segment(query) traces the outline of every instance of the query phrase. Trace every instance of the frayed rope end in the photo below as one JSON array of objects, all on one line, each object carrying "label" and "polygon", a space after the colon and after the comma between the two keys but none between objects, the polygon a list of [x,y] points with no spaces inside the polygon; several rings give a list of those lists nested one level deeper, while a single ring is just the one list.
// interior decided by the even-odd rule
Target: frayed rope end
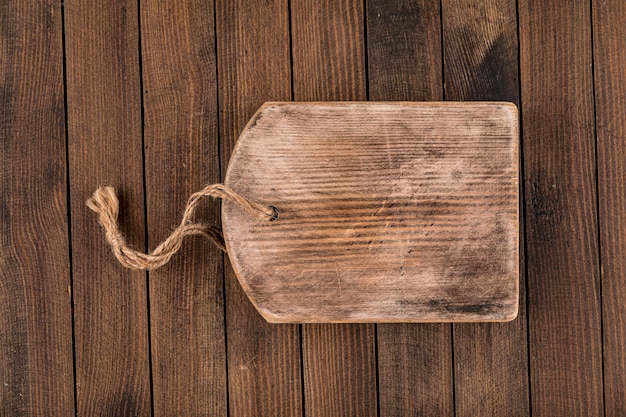
[{"label": "frayed rope end", "polygon": [[234,203],[259,220],[273,221],[278,219],[279,211],[273,206],[268,206],[253,202],[238,194],[230,188],[222,184],[213,184],[194,194],[189,199],[181,223],[171,235],[149,254],[138,251],[128,245],[118,226],[119,202],[114,188],[109,186],[99,187],[87,201],[87,206],[99,215],[99,222],[105,231],[106,238],[114,254],[121,264],[128,268],[136,270],[153,270],[167,263],[180,248],[184,237],[192,235],[201,235],[210,239],[219,249],[226,251],[225,245],[221,231],[217,227],[199,223],[194,223],[191,219],[198,205],[201,198],[207,196],[226,199]]}]

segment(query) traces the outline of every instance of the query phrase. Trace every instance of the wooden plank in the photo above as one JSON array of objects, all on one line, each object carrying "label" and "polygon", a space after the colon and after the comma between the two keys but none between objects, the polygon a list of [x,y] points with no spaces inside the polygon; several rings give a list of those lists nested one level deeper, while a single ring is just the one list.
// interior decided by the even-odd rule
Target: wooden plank
[{"label": "wooden plank", "polygon": [[440,103],[383,102],[279,103],[264,104],[241,134],[228,168],[225,184],[253,200],[271,204],[280,211],[276,221],[261,221],[230,201],[224,203],[222,213],[225,241],[235,272],[246,293],[264,317],[271,322],[390,322],[507,321],[516,317],[518,306],[518,203],[518,134],[517,107],[508,103]]},{"label": "wooden plank", "polygon": [[[361,100],[366,99],[366,80],[364,32],[364,3],[344,0],[315,1],[311,0],[291,0],[293,72],[293,99],[302,101]],[[377,414],[377,387],[375,357],[375,327],[371,325],[302,325],[302,350],[304,371],[305,415],[325,416],[348,415],[373,416]]]},{"label": "wooden plank", "polygon": [[97,186],[107,184],[117,188],[121,200],[120,224],[130,243],[144,249],[144,199],[142,160],[141,102],[137,8],[137,1],[120,1],[103,6],[99,1],[82,1],[66,0],[65,5],[67,68],[68,122],[74,287],[77,414],[82,415],[123,415],[146,416],[151,414],[146,277],[145,272],[133,272],[121,266],[113,256],[93,213],[85,207],[85,202]]},{"label": "wooden plank", "polygon": [[326,0],[322,1],[304,0],[293,0],[291,6],[293,70],[293,96],[296,101],[323,101],[366,100],[364,26],[364,8],[362,4],[345,0]]},{"label": "wooden plank", "polygon": [[[446,100],[504,100],[519,104],[517,18],[516,1],[475,0],[453,1],[445,0],[442,5],[444,46],[445,90]],[[520,265],[520,312],[518,318],[510,324],[460,324],[454,326],[454,348],[456,416],[494,415],[527,416],[530,412],[529,408],[527,323],[524,267],[524,260],[522,255]],[[520,226],[523,243],[523,221]]]},{"label": "wooden plank", "polygon": [[[367,0],[368,71],[370,100],[442,100],[442,74],[440,0],[411,0]],[[442,324],[382,324],[377,327],[378,343],[379,405],[381,417],[410,415],[431,416],[452,416],[454,412],[452,372],[451,326]]]},{"label": "wooden plank", "polygon": [[375,327],[371,325],[317,324],[315,325],[303,325],[303,348],[305,395],[305,415],[326,416],[351,416],[376,415],[376,381],[375,377],[376,361],[373,345]]},{"label": "wooden plank", "polygon": [[61,3],[53,1],[29,2],[8,0],[0,3],[0,115],[0,197],[0,406],[2,415],[74,415],[74,404],[71,304],[66,180],[62,34]]},{"label": "wooden plank", "polygon": [[442,74],[440,1],[434,0],[367,0],[368,75],[369,99],[376,101],[402,100],[409,101],[439,101],[443,99]]},{"label": "wooden plank", "polygon": [[528,277],[531,408],[533,416],[558,415],[602,416],[603,412],[602,353],[600,310],[600,293],[594,151],[594,132],[590,13],[589,2],[544,2],[523,0],[519,2],[521,87],[523,119]]},{"label": "wooden plank", "polygon": [[623,93],[626,88],[626,78],[623,71],[626,65],[626,57],[623,52],[626,47],[626,3],[618,0],[593,1],[593,23],[595,86],[595,107],[596,111],[599,218],[602,271],[602,288],[604,383],[605,416],[610,417],[626,415],[626,363],[623,358],[626,347],[626,290],[623,285],[626,272],[624,257],[626,247],[625,235],[619,231],[626,230],[626,216],[623,209],[626,205],[626,193],[624,189],[626,146],[623,141],[626,131],[626,102]]},{"label": "wooden plank", "polygon": [[519,77],[516,3],[512,0],[501,1],[491,0],[484,1],[472,0],[453,1],[443,0],[442,7],[444,46],[444,62],[445,96],[447,100],[490,101],[508,101],[519,105]]},{"label": "wooden plank", "polygon": [[[168,3],[146,0],[141,3],[142,62],[144,97],[146,183],[149,247],[154,247],[167,237],[180,221],[188,196],[208,183],[219,182],[220,172],[218,128],[216,64],[214,26],[214,7],[212,1],[188,0]],[[167,267],[150,272],[150,304],[154,415],[225,416],[227,411],[227,399],[223,286],[223,255],[211,242],[196,240],[187,241],[181,251]],[[219,203],[209,201],[200,215],[203,222],[219,224]]]},{"label": "wooden plank", "polygon": [[[287,100],[291,97],[288,1],[262,2],[251,0],[221,1],[216,2],[216,15],[219,89],[221,160],[224,173],[238,135],[259,106],[266,100]],[[273,325],[266,323],[256,311],[241,289],[229,264],[225,266],[226,278],[226,309],[229,397],[229,411],[231,416],[302,416],[302,400],[299,334],[297,325]]]}]

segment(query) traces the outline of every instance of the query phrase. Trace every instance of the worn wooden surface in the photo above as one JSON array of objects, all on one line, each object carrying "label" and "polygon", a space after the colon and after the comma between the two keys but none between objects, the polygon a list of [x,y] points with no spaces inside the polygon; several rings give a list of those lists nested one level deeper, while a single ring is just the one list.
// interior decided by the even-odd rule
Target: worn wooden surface
[{"label": "worn wooden surface", "polygon": [[601,295],[596,176],[594,105],[590,4],[583,2],[573,2],[567,9],[548,2],[520,1],[519,8],[520,25],[535,28],[531,31],[522,31],[520,40],[522,116],[524,139],[524,154],[528,272],[530,384],[533,415],[603,415]]},{"label": "worn wooden surface", "polygon": [[[74,410],[71,292],[71,274],[69,255],[67,185],[65,151],[62,20],[58,4],[52,1],[26,2],[16,0],[2,2],[0,9],[1,42],[0,47],[0,349],[0,415],[12,416],[29,415],[72,415]],[[22,16],[28,16],[29,26],[24,25]]]},{"label": "worn wooden surface", "polygon": [[[148,242],[151,247],[164,239],[179,222],[188,195],[201,188],[207,182],[218,182],[220,177],[218,125],[214,14],[213,2],[201,0],[166,2],[156,1],[142,1],[140,11],[143,84],[145,165]],[[221,277],[223,273],[223,259],[219,250],[207,241],[190,238],[183,249],[190,257],[176,257],[167,267],[150,272],[149,300],[153,403],[155,415],[207,416],[227,416],[226,350],[225,345],[223,280],[205,277]],[[215,205],[207,204],[201,214],[205,221],[219,224],[219,212]]]},{"label": "worn wooden surface", "polygon": [[[441,13],[439,0],[414,1],[410,0],[370,0],[367,4],[367,17],[369,96],[371,100],[439,101],[443,99],[442,65]],[[452,415],[454,411],[454,390],[452,361],[451,324],[413,324],[403,323],[399,324],[381,324],[377,326],[378,391],[380,416],[423,415]]]},{"label": "worn wooden surface", "polygon": [[224,235],[229,256],[243,289],[260,312],[269,322],[358,322],[509,321],[518,314],[518,162],[517,109],[511,104],[483,103],[334,103],[268,103],[257,112],[241,135],[231,159],[225,183],[246,197],[278,207],[281,216],[273,222],[260,222],[232,203],[224,202],[222,213]]},{"label": "worn wooden surface", "polygon": [[[346,0],[334,1],[321,1],[300,0],[291,2],[293,99],[302,101],[319,100],[366,100],[365,34],[363,26],[351,23],[363,21],[363,3]],[[301,326],[304,400],[304,414],[323,417],[350,414],[372,416],[377,404],[376,392],[373,388],[376,380],[375,326],[371,324],[310,324]]]},{"label": "worn wooden surface", "polygon": [[623,232],[626,228],[626,189],[624,180],[626,176],[626,146],[624,139],[626,132],[626,98],[623,93],[626,88],[626,77],[622,74],[626,64],[626,27],[623,23],[626,18],[626,2],[614,1],[594,1],[592,11],[594,32],[596,119],[599,216],[602,290],[603,355],[605,410],[606,416],[618,416],[626,414],[626,368],[624,358],[626,347],[626,290],[625,282],[626,266],[624,254],[626,250],[626,236]]},{"label": "worn wooden surface", "polygon": [[[289,100],[291,96],[291,87],[288,4],[286,0],[270,2],[254,2],[243,0],[230,1],[217,1],[216,6],[216,22],[220,123],[221,169],[225,173],[232,150],[239,134],[259,106],[266,100]],[[265,322],[250,303],[239,285],[229,262],[225,262],[226,341],[228,362],[229,413],[233,416],[298,416],[302,414],[302,381],[300,335],[297,325],[273,326]]]},{"label": "worn wooden surface", "polygon": [[[519,86],[518,45],[516,25],[516,1],[487,1],[479,2],[465,1],[444,1],[442,5],[443,29],[445,47],[445,97],[449,100],[506,100],[519,104]],[[501,324],[454,324],[454,340],[455,376],[456,416],[499,415],[527,415],[529,411],[527,322],[526,312],[525,269],[522,244],[520,260],[520,307],[518,319],[511,323]],[[520,226],[521,241],[523,241],[523,222]],[[469,379],[474,383],[465,383]]]},{"label": "worn wooden surface", "polygon": [[[481,415],[498,416],[621,416],[625,414],[626,336],[625,312],[624,223],[624,6],[619,0],[547,1],[330,0],[322,2],[270,0],[152,2],[148,0],[25,2],[10,0],[0,4],[0,154],[2,182],[0,228],[0,415],[164,415],[296,416],[332,413],[336,415],[425,416]],[[259,105],[270,100],[445,100],[508,100],[520,104],[523,212],[527,299],[521,296],[520,317],[509,324],[453,324],[305,325],[267,325],[244,296],[227,261],[220,273],[220,255],[199,239],[190,240],[167,268],[148,275],[118,268],[84,199],[104,181],[120,189],[122,228],[134,246],[152,246],[175,225],[189,191],[224,174],[235,140]],[[220,205],[209,201],[202,215],[213,222]]]},{"label": "worn wooden surface", "polygon": [[85,206],[85,200],[93,191],[92,183],[104,183],[117,187],[124,208],[119,218],[129,242],[141,248],[145,247],[144,187],[142,129],[141,86],[137,2],[123,0],[104,8],[99,1],[65,1],[64,14],[66,62],[69,189],[72,259],[76,412],[80,415],[145,415],[151,412],[151,378],[149,340],[149,323],[145,272],[127,270],[110,261],[111,250],[101,238],[99,227],[93,223],[93,216]]}]

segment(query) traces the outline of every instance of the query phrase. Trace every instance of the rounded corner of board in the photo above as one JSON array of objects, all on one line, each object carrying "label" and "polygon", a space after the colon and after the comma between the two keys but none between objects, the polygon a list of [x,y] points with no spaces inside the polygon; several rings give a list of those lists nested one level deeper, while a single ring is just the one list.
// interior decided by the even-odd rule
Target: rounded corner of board
[{"label": "rounded corner of board", "polygon": [[512,120],[513,122],[517,123],[519,116],[519,111],[518,107],[515,103],[506,101],[504,102],[499,102],[497,103],[507,114]]},{"label": "rounded corner of board", "polygon": [[501,322],[510,322],[515,320],[519,315],[519,308],[518,303],[516,303],[511,306],[513,307],[508,310],[509,311],[505,311],[503,317],[496,321]]},{"label": "rounded corner of board", "polygon": [[252,303],[257,311],[266,322],[270,324],[289,324],[300,323],[296,320],[293,320],[279,313],[270,310],[266,308],[262,307],[256,303]]}]

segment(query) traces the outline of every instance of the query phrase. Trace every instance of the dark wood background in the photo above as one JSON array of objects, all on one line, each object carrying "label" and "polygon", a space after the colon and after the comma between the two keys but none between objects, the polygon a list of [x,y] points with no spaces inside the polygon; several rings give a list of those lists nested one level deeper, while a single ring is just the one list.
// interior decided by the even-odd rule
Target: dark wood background
[{"label": "dark wood background", "polygon": [[[0,415],[5,416],[432,416],[622,416],[626,414],[626,122],[626,2],[619,0],[263,0],[3,0],[0,4]],[[85,200],[101,184],[115,185],[121,196],[121,225],[131,243],[140,248],[154,248],[178,223],[188,194],[223,177],[236,137],[255,110],[267,100],[505,100],[515,102],[521,109],[523,246],[520,316],[509,324],[266,325],[245,297],[226,258],[206,241],[192,238],[169,265],[150,274],[125,270],[115,261]],[[202,217],[219,224],[218,202],[206,202]]]}]

